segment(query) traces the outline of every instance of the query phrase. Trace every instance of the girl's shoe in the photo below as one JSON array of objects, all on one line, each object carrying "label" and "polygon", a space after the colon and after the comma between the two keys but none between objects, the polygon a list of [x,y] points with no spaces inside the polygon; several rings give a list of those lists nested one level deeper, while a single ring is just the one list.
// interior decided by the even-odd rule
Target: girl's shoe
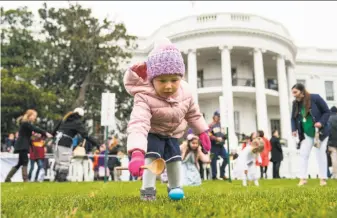
[{"label": "girl's shoe", "polygon": [[323,178],[320,182],[320,186],[326,186],[327,184],[326,180],[324,179]]},{"label": "girl's shoe", "polygon": [[307,182],[307,181],[303,179],[302,178],[298,184],[298,186],[302,186],[308,183]]},{"label": "girl's shoe", "polygon": [[156,191],[155,189],[151,187],[152,188],[145,188],[143,191],[141,188],[140,193],[141,195],[140,196],[141,200],[146,201],[152,201],[156,200]]}]

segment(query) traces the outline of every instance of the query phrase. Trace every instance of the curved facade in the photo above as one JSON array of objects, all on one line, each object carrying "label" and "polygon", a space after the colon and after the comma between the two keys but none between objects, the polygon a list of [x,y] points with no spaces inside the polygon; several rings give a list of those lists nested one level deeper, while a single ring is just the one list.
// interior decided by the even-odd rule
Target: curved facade
[{"label": "curved facade", "polygon": [[191,16],[163,25],[149,37],[142,37],[138,39],[138,48],[134,53],[133,62],[143,61],[153,47],[153,43],[157,38],[168,37],[182,51],[187,70],[186,80],[195,91],[195,98],[198,103],[208,122],[211,122],[213,112],[219,108],[219,97],[222,95],[225,107],[221,108],[221,113],[229,116],[222,116],[223,122],[227,124],[230,131],[231,142],[237,145],[237,139],[234,133],[243,133],[248,134],[259,129],[264,130],[266,135],[270,137],[272,129],[279,129],[282,137],[288,140],[289,146],[295,146],[291,136],[290,117],[290,105],[292,100],[290,88],[298,80],[305,83],[310,92],[321,94],[323,98],[327,99],[330,106],[335,105],[334,93],[337,88],[337,50],[326,50],[310,48],[297,48],[288,31],[282,24],[256,15],[235,13],[216,13]]}]

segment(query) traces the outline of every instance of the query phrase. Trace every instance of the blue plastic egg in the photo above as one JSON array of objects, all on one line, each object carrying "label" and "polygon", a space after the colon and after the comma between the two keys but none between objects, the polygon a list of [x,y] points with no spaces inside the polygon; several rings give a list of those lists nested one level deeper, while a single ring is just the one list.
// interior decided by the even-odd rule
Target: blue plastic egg
[{"label": "blue plastic egg", "polygon": [[176,189],[172,189],[169,193],[169,195],[170,199],[175,200],[182,200],[180,199],[184,198],[184,194],[183,190],[179,188],[174,188]]}]

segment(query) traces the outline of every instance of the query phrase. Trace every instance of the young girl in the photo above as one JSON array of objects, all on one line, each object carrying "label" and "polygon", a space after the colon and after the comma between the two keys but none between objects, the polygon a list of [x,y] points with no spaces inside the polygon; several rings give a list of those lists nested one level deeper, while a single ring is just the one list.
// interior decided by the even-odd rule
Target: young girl
[{"label": "young girl", "polygon": [[245,147],[237,158],[235,168],[233,172],[234,177],[236,177],[243,180],[243,186],[247,186],[247,178],[248,176],[248,180],[253,181],[254,179],[255,186],[259,186],[258,180],[258,176],[256,176],[256,169],[255,162],[257,159],[260,164],[262,162],[260,155],[264,148],[264,144],[262,139],[259,137],[255,139],[254,139],[251,144],[247,144],[247,146]]},{"label": "young girl", "polygon": [[19,133],[16,143],[15,141],[14,149],[15,147],[14,153],[18,153],[19,157],[17,165],[12,168],[8,174],[5,180],[5,182],[11,182],[11,179],[19,169],[22,165],[22,177],[24,182],[28,182],[27,166],[29,161],[28,156],[29,151],[31,144],[31,137],[33,132],[39,133],[44,136],[47,136],[48,138],[52,137],[52,135],[44,130],[39,128],[33,124],[36,120],[38,115],[37,111],[33,110],[34,109],[30,109],[26,111],[24,115],[19,117],[17,121],[18,121],[20,125]]},{"label": "young girl", "polygon": [[35,163],[37,163],[38,168],[35,175],[35,180],[33,180],[37,182],[39,178],[41,182],[44,180],[44,176],[45,172],[43,172],[41,177],[39,177],[40,171],[45,168],[44,167],[45,149],[45,139],[41,136],[43,135],[34,132],[31,134],[33,134],[31,138],[31,144],[29,153],[30,155],[30,168],[28,176],[28,180],[31,181],[32,174],[34,169]]},{"label": "young girl", "polygon": [[272,148],[270,142],[266,137],[265,139],[264,132],[261,130],[260,129],[257,133],[259,137],[263,140],[265,148],[264,149],[261,153],[260,155],[262,160],[261,164],[257,162],[256,161],[256,165],[260,167],[260,171],[261,175],[260,177],[262,180],[264,175],[267,180],[267,173],[270,157],[269,159],[269,155],[270,153]]},{"label": "young girl", "polygon": [[98,180],[104,180],[105,173],[105,169],[106,171],[107,176],[108,178],[110,176],[110,172],[108,168],[106,169],[105,168],[105,156],[106,146],[105,144],[101,144],[99,148],[99,154],[100,156],[98,158]]},{"label": "young girl", "polygon": [[198,160],[201,160],[203,162],[210,162],[210,158],[209,155],[203,153],[200,146],[199,145],[199,137],[193,134],[189,134],[187,137],[187,143],[183,143],[181,146],[182,162],[183,173],[182,178],[183,176],[182,185],[185,186],[197,186],[201,185],[201,177],[199,171],[199,165]]},{"label": "young girl", "polygon": [[130,172],[134,176],[143,176],[142,185],[140,192],[142,200],[155,200],[156,196],[155,182],[157,176],[148,170],[143,171],[140,167],[149,164],[158,158],[163,158],[166,162],[170,198],[175,195],[174,199],[178,200],[184,198],[184,193],[181,187],[181,157],[178,139],[183,136],[187,123],[199,137],[205,149],[209,151],[211,146],[209,137],[207,133],[208,126],[193,99],[191,91],[187,83],[183,79],[185,72],[185,67],[181,53],[168,39],[165,39],[155,45],[146,62],[132,66],[126,73],[124,77],[124,85],[128,93],[134,96],[134,103],[127,131],[128,135],[127,144],[128,153],[132,157],[128,167]]}]

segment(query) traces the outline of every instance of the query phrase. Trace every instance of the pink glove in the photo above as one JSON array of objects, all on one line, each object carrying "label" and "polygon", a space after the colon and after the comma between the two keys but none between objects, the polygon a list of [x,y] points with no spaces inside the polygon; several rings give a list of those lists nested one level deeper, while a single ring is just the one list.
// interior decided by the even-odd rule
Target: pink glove
[{"label": "pink glove", "polygon": [[145,156],[143,152],[139,150],[136,150],[132,152],[131,161],[129,163],[128,167],[129,171],[133,177],[134,176],[138,177],[142,176],[144,169],[139,168],[142,166],[144,166],[145,162]]},{"label": "pink glove", "polygon": [[199,137],[201,143],[204,148],[207,152],[210,151],[211,147],[211,144],[210,139],[207,133],[205,132],[204,132],[200,134]]}]

